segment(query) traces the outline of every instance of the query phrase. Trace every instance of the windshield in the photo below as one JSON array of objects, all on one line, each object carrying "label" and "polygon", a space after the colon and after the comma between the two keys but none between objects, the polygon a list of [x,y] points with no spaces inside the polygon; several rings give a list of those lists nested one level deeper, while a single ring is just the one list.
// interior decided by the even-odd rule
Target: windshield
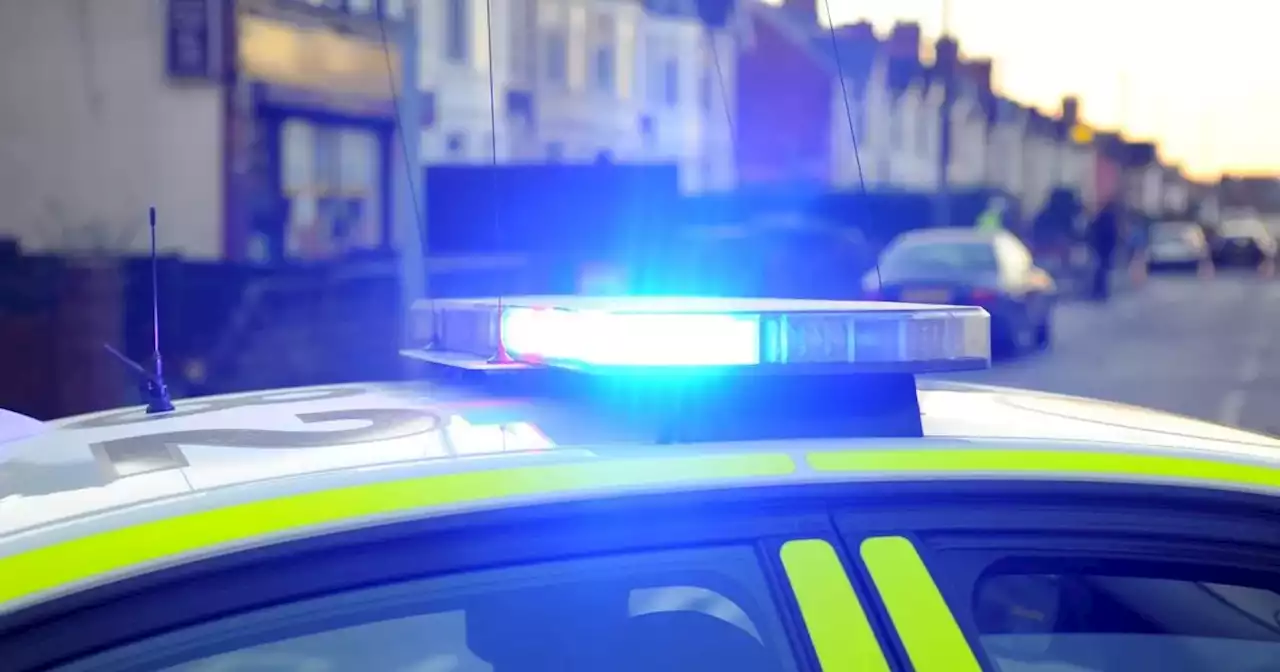
[{"label": "windshield", "polygon": [[1222,223],[1219,231],[1220,235],[1227,237],[1252,237],[1266,234],[1265,230],[1260,222],[1253,220],[1230,220]]},{"label": "windshield", "polygon": [[1200,233],[1198,226],[1192,223],[1174,222],[1165,222],[1157,224],[1153,227],[1151,236],[1154,241],[1159,242],[1167,242],[1181,240],[1188,241],[1196,239]]},{"label": "windshield", "polygon": [[890,249],[884,254],[880,262],[880,272],[887,278],[915,278],[942,277],[949,278],[972,277],[997,271],[997,262],[993,245],[988,242],[914,242],[904,243]]}]

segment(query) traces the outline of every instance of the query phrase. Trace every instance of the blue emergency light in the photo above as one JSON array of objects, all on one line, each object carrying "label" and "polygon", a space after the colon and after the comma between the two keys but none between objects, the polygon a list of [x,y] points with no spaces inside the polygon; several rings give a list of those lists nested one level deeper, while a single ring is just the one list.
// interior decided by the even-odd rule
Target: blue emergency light
[{"label": "blue emergency light", "polygon": [[890,303],[773,299],[725,299],[721,298],[537,296],[497,298],[424,300],[412,307],[414,346],[405,355],[433,363],[470,369],[553,368],[590,371],[730,369],[779,373],[814,371],[886,372],[915,374],[988,368],[990,361],[989,315],[979,307]]}]

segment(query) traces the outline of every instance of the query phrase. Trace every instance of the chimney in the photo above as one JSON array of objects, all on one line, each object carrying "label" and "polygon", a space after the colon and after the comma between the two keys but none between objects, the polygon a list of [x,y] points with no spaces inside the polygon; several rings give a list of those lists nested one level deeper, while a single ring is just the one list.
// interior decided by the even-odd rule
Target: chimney
[{"label": "chimney", "polygon": [[1061,117],[1063,122],[1068,126],[1075,126],[1079,121],[1079,99],[1075,96],[1067,96],[1062,99],[1061,106]]},{"label": "chimney", "polygon": [[819,27],[818,10],[818,2],[821,0],[783,0],[782,6],[785,12],[801,22],[806,28],[810,27],[815,28]]},{"label": "chimney", "polygon": [[945,71],[952,71],[956,66],[959,60],[959,50],[958,41],[951,37],[944,36],[938,39],[935,44],[935,63],[937,67]]},{"label": "chimney", "polygon": [[873,25],[868,21],[864,20],[854,24],[841,26],[837,28],[837,32],[840,37],[854,41],[873,41],[877,39],[875,33]]},{"label": "chimney", "polygon": [[980,92],[987,94],[992,93],[992,77],[993,63],[991,59],[976,59],[965,63],[970,77],[977,86]]},{"label": "chimney", "polygon": [[914,22],[897,22],[894,27],[890,36],[886,42],[888,55],[892,58],[899,59],[907,59],[918,62],[920,57],[922,35],[920,25]]}]

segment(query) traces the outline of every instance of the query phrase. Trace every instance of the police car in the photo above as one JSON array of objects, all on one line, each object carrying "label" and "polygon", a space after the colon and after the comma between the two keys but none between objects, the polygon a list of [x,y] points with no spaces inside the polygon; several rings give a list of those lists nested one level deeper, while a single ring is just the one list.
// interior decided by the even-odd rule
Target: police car
[{"label": "police car", "polygon": [[44,424],[8,415],[0,451],[0,670],[362,671],[911,670],[926,672],[1081,670],[1280,670],[1280,440],[1152,411],[1078,398],[943,382],[919,374],[984,367],[989,361],[989,319],[981,308],[874,303],[548,298],[423,302],[416,312],[423,380],[397,384],[337,385],[185,400],[165,414],[130,408]]}]

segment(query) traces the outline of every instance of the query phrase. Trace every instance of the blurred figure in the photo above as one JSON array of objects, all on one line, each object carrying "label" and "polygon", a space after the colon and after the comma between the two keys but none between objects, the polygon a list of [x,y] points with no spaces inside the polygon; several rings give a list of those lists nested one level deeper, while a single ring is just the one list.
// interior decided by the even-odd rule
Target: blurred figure
[{"label": "blurred figure", "polygon": [[1152,224],[1146,217],[1131,222],[1127,236],[1130,253],[1129,264],[1129,271],[1131,279],[1136,285],[1145,281],[1149,266],[1149,258],[1150,228]]},{"label": "blurred figure", "polygon": [[1065,189],[1056,189],[1033,220],[1031,236],[1033,250],[1040,265],[1056,275],[1068,273],[1072,265],[1071,250],[1078,236],[1078,222],[1083,218],[1083,209],[1075,193]]},{"label": "blurred figure", "polygon": [[1089,242],[1095,259],[1091,289],[1091,296],[1094,300],[1105,301],[1110,297],[1110,275],[1112,270],[1116,246],[1119,241],[1121,220],[1120,204],[1113,199],[1107,202],[1094,219],[1089,228]]},{"label": "blurred figure", "polygon": [[1004,198],[997,196],[990,198],[986,207],[977,219],[976,227],[979,231],[990,232],[994,232],[999,231],[1005,228],[1005,217],[1007,206]]}]

